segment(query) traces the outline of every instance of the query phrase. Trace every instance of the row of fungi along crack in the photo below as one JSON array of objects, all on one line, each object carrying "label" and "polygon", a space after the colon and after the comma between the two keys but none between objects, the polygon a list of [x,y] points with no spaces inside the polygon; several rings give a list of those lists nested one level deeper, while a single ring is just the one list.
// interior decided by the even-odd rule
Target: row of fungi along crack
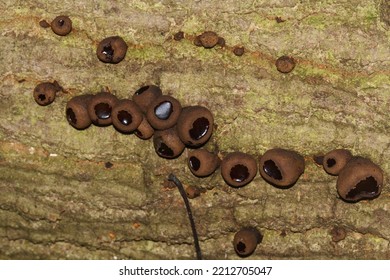
[{"label": "row of fungi along crack", "polygon": [[[283,189],[292,187],[305,171],[305,159],[297,152],[280,148],[274,148],[267,151],[261,156],[258,163],[252,155],[238,151],[229,153],[221,160],[217,154],[206,149],[200,149],[210,138],[213,132],[214,118],[210,110],[202,106],[189,106],[183,108],[180,102],[172,96],[163,94],[161,89],[155,85],[146,85],[136,90],[131,99],[119,99],[109,92],[104,91],[94,94],[86,94],[74,97],[67,102],[65,113],[69,124],[79,130],[87,129],[91,124],[98,126],[113,125],[117,131],[126,134],[133,134],[144,140],[152,138],[155,150],[160,157],[171,159],[179,157],[186,147],[193,149],[188,153],[187,163],[190,170],[196,177],[208,177],[219,168],[223,179],[230,187],[239,188],[250,183],[255,178],[258,169],[262,178],[273,186]],[[364,199],[371,199],[380,195],[383,182],[383,170],[367,158],[353,157],[351,153],[344,149],[337,149],[314,159],[322,165],[327,173],[338,176],[336,187],[339,195],[344,201],[355,202]],[[126,43],[120,36],[112,36],[104,39],[97,45],[96,56],[102,62],[116,64],[125,58],[128,47]],[[232,244],[239,257],[246,257],[252,254],[263,237],[258,229],[251,227],[244,227],[235,234]],[[47,82],[37,85],[33,94],[35,100],[39,105],[46,106],[53,102],[57,92],[63,90],[55,80],[53,83]],[[68,16],[58,16],[50,24],[41,20],[40,25],[45,28],[50,26],[56,35],[65,36],[72,31],[72,23]],[[207,31],[195,37],[194,44],[209,49],[217,45],[225,47],[225,40],[212,31]],[[280,73],[290,73],[295,67],[295,59],[289,56],[281,56],[274,63]],[[187,190],[187,197],[192,198],[199,196],[202,191],[200,188],[189,186]],[[238,56],[244,55],[244,47],[239,46],[232,50]],[[177,42],[184,38],[184,32],[179,32],[173,37]]]}]

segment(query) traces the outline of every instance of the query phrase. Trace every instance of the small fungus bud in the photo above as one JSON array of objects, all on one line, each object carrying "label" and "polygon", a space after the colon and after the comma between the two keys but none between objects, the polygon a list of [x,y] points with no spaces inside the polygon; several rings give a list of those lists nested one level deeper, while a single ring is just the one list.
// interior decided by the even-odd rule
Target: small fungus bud
[{"label": "small fungus bud", "polygon": [[72,23],[71,19],[67,16],[57,16],[51,23],[51,28],[54,33],[60,36],[64,36],[70,33],[72,29]]},{"label": "small fungus bud", "polygon": [[205,48],[212,48],[216,45],[218,44],[219,38],[219,37],[215,32],[211,31],[207,31],[203,33],[198,37],[198,38],[201,45]]},{"label": "small fungus bud", "polygon": [[282,73],[287,73],[291,72],[294,68],[296,63],[295,62],[294,58],[287,56],[282,56],[278,58],[275,63],[277,70]]}]

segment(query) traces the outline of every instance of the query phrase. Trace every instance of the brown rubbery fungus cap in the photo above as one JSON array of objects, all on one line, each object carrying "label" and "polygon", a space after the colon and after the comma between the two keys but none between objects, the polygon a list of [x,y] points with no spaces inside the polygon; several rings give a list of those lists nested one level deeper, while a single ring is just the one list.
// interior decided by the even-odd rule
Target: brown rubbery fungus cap
[{"label": "brown rubbery fungus cap", "polygon": [[135,135],[141,139],[145,140],[149,139],[154,135],[154,131],[153,127],[149,124],[145,116],[143,116],[143,119],[140,124],[134,132]]},{"label": "brown rubbery fungus cap", "polygon": [[194,186],[187,186],[185,189],[187,197],[191,199],[195,198],[199,196],[200,196],[201,192],[202,192],[201,188]]},{"label": "brown rubbery fungus cap", "polygon": [[128,47],[126,43],[121,37],[117,36],[112,36],[102,40],[98,45],[96,53],[99,60],[105,63],[117,64],[118,63],[123,60],[126,55],[126,54]]},{"label": "brown rubbery fungus cap", "polygon": [[251,255],[255,250],[258,244],[262,241],[263,237],[261,233],[255,228],[244,228],[237,232],[234,237],[233,242],[234,248],[237,254],[241,257],[247,257]]},{"label": "brown rubbery fungus cap", "polygon": [[277,148],[266,151],[266,152],[260,159],[259,166],[259,170],[262,177],[267,181],[277,187],[287,188],[293,185],[304,171],[305,165],[304,158],[300,155],[294,151]]},{"label": "brown rubbery fungus cap", "polygon": [[338,177],[336,186],[338,193],[343,200],[350,202],[356,202],[363,199],[372,199],[380,195],[383,183],[383,172],[381,168],[370,160],[362,157],[355,157],[350,160],[340,172]]},{"label": "brown rubbery fungus cap", "polygon": [[92,123],[88,113],[88,104],[92,98],[94,96],[90,94],[85,94],[87,95],[82,95],[73,97],[72,99],[67,102],[66,109],[66,116],[67,120],[69,123],[71,125],[75,128],[80,130],[88,128],[91,124]]},{"label": "brown rubbery fungus cap", "polygon": [[163,95],[152,101],[146,113],[146,117],[148,121],[153,128],[158,130],[162,130],[170,128],[176,125],[178,119],[182,110],[182,107],[179,101],[173,97],[167,95]]},{"label": "brown rubbery fungus cap", "polygon": [[214,120],[212,113],[206,108],[201,106],[190,106],[183,109],[177,121],[177,128],[178,134],[183,143],[188,146],[193,147],[198,147],[206,143],[212,135]]},{"label": "brown rubbery fungus cap", "polygon": [[112,110],[115,105],[118,101],[117,97],[116,97],[110,93],[106,92],[100,92],[92,97],[88,105],[88,113],[91,119],[92,123],[98,126],[107,126],[112,124]]},{"label": "brown rubbery fungus cap", "polygon": [[146,113],[149,106],[154,100],[161,96],[162,96],[162,92],[160,88],[158,86],[152,85],[147,85],[138,89],[134,94],[132,98],[133,100],[139,107],[143,113]]},{"label": "brown rubbery fungus cap", "polygon": [[51,28],[54,33],[60,36],[64,36],[68,34],[72,31],[72,23],[71,19],[67,16],[57,16],[51,23]]},{"label": "brown rubbery fungus cap", "polygon": [[352,157],[352,155],[350,151],[345,149],[336,149],[331,151],[324,156],[322,165],[323,165],[324,170],[328,173],[332,175],[338,175],[339,173],[344,167]]},{"label": "brown rubbery fungus cap", "polygon": [[141,111],[135,102],[131,100],[125,99],[120,99],[115,105],[112,110],[112,123],[115,128],[119,131],[123,133],[130,133],[137,129],[141,123],[143,119],[143,115]]},{"label": "brown rubbery fungus cap", "polygon": [[161,157],[169,159],[177,158],[184,150],[185,146],[177,135],[175,126],[168,129],[160,131],[155,131],[153,138],[153,142],[156,153]]},{"label": "brown rubbery fungus cap", "polygon": [[295,67],[296,63],[293,57],[287,56],[281,56],[276,60],[275,65],[278,71],[282,73],[288,73],[292,71]]},{"label": "brown rubbery fungus cap", "polygon": [[205,177],[210,175],[218,168],[220,164],[220,160],[218,156],[215,154],[204,149],[196,149],[198,150],[193,150],[189,152],[188,157],[188,165],[191,172],[196,176],[201,177]]},{"label": "brown rubbery fungus cap", "polygon": [[201,45],[205,48],[212,48],[216,45],[218,44],[219,38],[219,37],[215,32],[211,31],[206,31],[203,33],[198,37]]},{"label": "brown rubbery fungus cap", "polygon": [[46,106],[50,104],[55,100],[56,94],[59,91],[63,89],[61,87],[56,81],[52,83],[50,82],[44,82],[39,84],[34,88],[33,95],[34,99],[37,103],[38,104],[42,106]]},{"label": "brown rubbery fungus cap", "polygon": [[222,160],[221,165],[221,174],[223,178],[227,184],[233,187],[241,187],[251,182],[257,173],[257,165],[256,161],[254,157],[248,154],[240,152],[234,152],[229,154]]}]

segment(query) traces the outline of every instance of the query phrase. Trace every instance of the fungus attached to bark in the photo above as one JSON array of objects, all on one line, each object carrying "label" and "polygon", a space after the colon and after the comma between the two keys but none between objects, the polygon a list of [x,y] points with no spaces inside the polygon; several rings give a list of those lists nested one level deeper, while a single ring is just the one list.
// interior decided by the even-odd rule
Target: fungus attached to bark
[{"label": "fungus attached to bark", "polygon": [[62,90],[62,88],[55,80],[53,83],[49,82],[44,82],[39,84],[34,88],[33,95],[34,99],[36,103],[42,106],[46,106],[50,104],[55,100],[56,94],[58,91]]},{"label": "fungus attached to bark", "polygon": [[175,127],[164,130],[155,132],[153,138],[153,142],[156,153],[161,157],[169,159],[177,158],[184,150],[185,146],[177,135]]},{"label": "fungus attached to bark", "polygon": [[170,128],[176,125],[178,119],[182,110],[180,102],[176,99],[167,95],[163,95],[152,101],[146,113],[146,117],[148,121],[153,128],[158,130],[162,130]]},{"label": "fungus attached to bark", "polygon": [[206,143],[211,136],[212,135],[214,120],[212,113],[206,108],[201,106],[190,106],[183,109],[177,121],[177,127],[178,135],[185,145],[192,147],[198,147]]},{"label": "fungus attached to bark", "polygon": [[117,97],[116,97],[110,93],[106,92],[100,92],[92,97],[88,105],[88,113],[91,119],[92,123],[98,126],[107,126],[112,124],[112,109],[118,101]]},{"label": "fungus attached to bark", "polygon": [[246,49],[242,46],[236,46],[235,48],[234,46],[233,53],[237,56],[242,56],[244,54],[245,50]]},{"label": "fungus attached to bark", "polygon": [[67,16],[57,16],[51,23],[51,28],[54,33],[61,36],[64,36],[70,33],[72,29],[72,23],[71,19]]},{"label": "fungus attached to bark", "polygon": [[328,173],[332,175],[338,175],[340,172],[352,157],[352,155],[350,151],[345,149],[336,149],[331,151],[324,156],[322,165],[323,165],[324,170]]},{"label": "fungus attached to bark", "polygon": [[132,98],[133,100],[139,107],[143,113],[146,113],[149,106],[153,101],[162,95],[162,91],[161,90],[158,86],[152,85],[147,85],[138,89],[134,94]]},{"label": "fungus attached to bark", "polygon": [[196,176],[201,177],[205,177],[210,175],[218,168],[220,164],[220,160],[218,156],[215,154],[204,149],[198,149],[190,152],[189,151],[188,158],[188,165],[191,172]]},{"label": "fungus attached to bark", "polygon": [[235,234],[233,241],[234,248],[237,254],[241,257],[247,257],[251,255],[255,250],[257,246],[257,245],[261,243],[263,238],[262,234],[255,228],[243,228]]},{"label": "fungus attached to bark", "polygon": [[121,37],[117,36],[112,36],[102,40],[99,44],[97,48],[96,54],[100,61],[107,63],[116,64],[123,60],[126,55],[126,54],[128,47],[126,43]]},{"label": "fungus attached to bark", "polygon": [[66,116],[67,120],[69,123],[71,125],[75,128],[80,130],[88,128],[91,124],[91,120],[89,115],[88,112],[88,105],[93,96],[94,95],[88,94],[84,95],[82,95],[73,97],[71,100],[69,100],[66,106]]},{"label": "fungus attached to bark", "polygon": [[202,192],[201,188],[200,188],[196,186],[187,186],[185,189],[186,193],[188,198],[193,199],[199,196],[200,196],[201,192]]},{"label": "fungus attached to bark", "polygon": [[251,182],[256,175],[257,171],[257,167],[256,160],[250,155],[245,153],[239,152],[234,152],[229,154],[222,160],[221,165],[221,174],[223,178],[227,184],[233,187],[241,187]]},{"label": "fungus attached to bark", "polygon": [[143,119],[143,116],[141,111],[135,102],[127,99],[123,99],[118,101],[115,105],[112,110],[112,122],[114,127],[121,132],[125,133],[129,133],[135,131],[141,123]]},{"label": "fungus attached to bark", "polygon": [[293,151],[278,148],[267,151],[260,159],[259,166],[259,170],[262,177],[267,181],[277,187],[286,188],[291,186],[297,181],[299,177],[304,171],[305,165],[304,158],[300,155],[294,151]]},{"label": "fungus attached to bark", "polygon": [[206,48],[212,48],[216,45],[218,44],[219,38],[219,37],[215,32],[211,31],[206,31],[201,34],[202,35],[197,36],[195,43],[197,46],[198,44]]},{"label": "fungus attached to bark", "polygon": [[135,135],[141,139],[145,140],[149,139],[153,136],[154,132],[154,130],[149,123],[145,117],[144,115],[143,118],[140,124],[134,132]]},{"label": "fungus attached to bark", "polygon": [[372,199],[379,196],[381,192],[383,183],[383,172],[381,168],[370,160],[362,157],[355,157],[350,160],[340,172],[338,178],[336,187],[339,195],[344,200],[350,202],[356,202],[365,199]]},{"label": "fungus attached to bark", "polygon": [[294,58],[289,56],[281,56],[276,60],[275,65],[278,71],[282,73],[288,73],[292,71],[295,67],[295,63],[296,65]]}]

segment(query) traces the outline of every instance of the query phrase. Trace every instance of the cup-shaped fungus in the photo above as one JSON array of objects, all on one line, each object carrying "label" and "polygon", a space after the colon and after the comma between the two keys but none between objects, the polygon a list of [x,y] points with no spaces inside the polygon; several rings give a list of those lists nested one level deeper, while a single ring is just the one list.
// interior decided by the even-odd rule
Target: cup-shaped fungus
[{"label": "cup-shaped fungus", "polygon": [[34,99],[37,103],[38,104],[42,106],[46,106],[52,103],[56,97],[56,93],[62,89],[62,88],[55,80],[53,83],[49,82],[44,82],[39,84],[34,88],[33,95]]},{"label": "cup-shaped fungus", "polygon": [[210,175],[217,169],[220,164],[220,160],[218,156],[215,154],[204,149],[198,149],[190,152],[189,151],[188,160],[188,165],[191,172],[196,176],[201,177],[205,177]]},{"label": "cup-shaped fungus", "polygon": [[107,126],[112,124],[112,109],[118,101],[117,97],[116,97],[110,93],[106,92],[100,92],[92,97],[88,105],[88,113],[91,119],[92,123],[98,126]]},{"label": "cup-shaped fungus", "polygon": [[322,165],[323,165],[324,170],[328,173],[332,175],[338,175],[340,172],[352,157],[352,155],[350,151],[345,149],[336,149],[331,151],[324,156]]},{"label": "cup-shaped fungus", "polygon": [[143,119],[143,116],[141,111],[135,102],[131,100],[123,99],[118,101],[115,105],[112,110],[112,123],[115,128],[121,132],[125,133],[129,133],[135,131],[141,123]]},{"label": "cup-shaped fungus", "polygon": [[201,106],[191,106],[183,108],[183,109],[177,121],[177,131],[180,138],[185,145],[192,147],[198,147],[206,143],[211,136],[212,135],[214,120],[212,113],[206,108]]},{"label": "cup-shaped fungus", "polygon": [[178,136],[176,132],[176,127],[175,127],[164,130],[155,132],[153,138],[153,142],[156,153],[161,157],[171,159],[178,157],[184,150],[185,146],[182,142]]},{"label": "cup-shaped fungus", "polygon": [[286,188],[291,186],[297,181],[300,176],[304,171],[305,165],[304,158],[300,155],[294,151],[277,148],[266,151],[260,159],[259,166],[259,170],[262,177],[267,181],[277,187]]},{"label": "cup-shaped fungus", "polygon": [[93,96],[94,95],[88,94],[84,95],[82,95],[73,97],[72,99],[67,102],[66,109],[66,116],[67,120],[69,123],[71,125],[75,128],[80,130],[88,128],[91,124],[91,120],[89,115],[88,112],[88,104]]},{"label": "cup-shaped fungus", "polygon": [[288,73],[292,71],[295,67],[296,63],[293,57],[287,56],[281,56],[276,60],[275,65],[278,71],[282,73]]},{"label": "cup-shaped fungus", "polygon": [[355,157],[350,160],[340,172],[337,181],[337,185],[336,185],[338,193],[343,200],[351,202],[356,202],[363,199],[371,199],[377,197],[381,192],[383,181],[383,172],[381,168],[368,159],[361,157]]},{"label": "cup-shaped fungus", "polygon": [[98,45],[96,53],[99,60],[105,63],[117,64],[118,63],[123,60],[126,55],[126,54],[128,47],[126,43],[121,37],[117,36],[112,36],[102,40]]},{"label": "cup-shaped fungus", "polygon": [[221,174],[223,178],[227,184],[233,187],[241,187],[251,182],[256,175],[257,171],[257,166],[256,161],[254,157],[248,154],[240,152],[234,152],[229,154],[224,158],[221,163]]},{"label": "cup-shaped fungus", "polygon": [[201,34],[202,35],[197,36],[197,40],[199,41],[200,45],[204,47],[205,48],[212,48],[216,45],[218,44],[219,38],[219,37],[215,32],[211,31],[206,31]]},{"label": "cup-shaped fungus", "polygon": [[143,116],[143,118],[140,124],[134,132],[135,135],[141,139],[145,140],[149,139],[153,136],[154,132],[154,130],[148,122],[145,116]]},{"label": "cup-shaped fungus", "polygon": [[64,36],[70,33],[72,29],[72,23],[71,19],[67,16],[57,16],[51,23],[50,25],[53,32],[58,35],[60,36]]},{"label": "cup-shaped fungus", "polygon": [[262,241],[263,237],[261,233],[255,228],[243,228],[235,234],[233,241],[234,248],[237,254],[241,257],[247,257],[252,254],[255,250],[258,244]]},{"label": "cup-shaped fungus", "polygon": [[146,116],[147,120],[154,129],[161,130],[167,129],[172,127],[176,124],[182,110],[182,107],[179,101],[173,97],[167,95],[163,95],[152,101],[147,111]]},{"label": "cup-shaped fungus", "polygon": [[149,106],[153,101],[162,95],[162,91],[161,90],[158,86],[152,85],[148,85],[140,88],[135,92],[132,98],[133,100],[139,107],[143,113],[146,113]]}]

